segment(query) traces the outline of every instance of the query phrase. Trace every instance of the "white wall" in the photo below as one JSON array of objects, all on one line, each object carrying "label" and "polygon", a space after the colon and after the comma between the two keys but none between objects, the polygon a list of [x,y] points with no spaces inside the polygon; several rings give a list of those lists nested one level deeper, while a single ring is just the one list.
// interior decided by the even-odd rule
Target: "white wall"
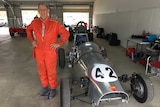
[{"label": "white wall", "polygon": [[106,34],[107,33],[114,32],[118,34],[118,37],[121,41],[121,46],[126,47],[127,39],[133,34],[141,34],[143,30],[155,34],[160,35],[160,0],[117,0],[96,0],[94,5],[93,24],[95,26],[99,26],[104,28]]}]

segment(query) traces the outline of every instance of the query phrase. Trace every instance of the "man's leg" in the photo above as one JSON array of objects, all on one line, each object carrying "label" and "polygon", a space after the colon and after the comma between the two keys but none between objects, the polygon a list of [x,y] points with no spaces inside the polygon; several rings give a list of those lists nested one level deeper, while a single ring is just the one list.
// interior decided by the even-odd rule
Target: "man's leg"
[{"label": "man's leg", "polygon": [[48,85],[48,80],[46,68],[45,64],[44,59],[43,51],[39,50],[36,50],[36,60],[38,71],[38,72],[42,86],[43,88],[40,93],[41,96],[45,96],[49,90]]},{"label": "man's leg", "polygon": [[56,93],[56,88],[58,84],[56,71],[57,59],[56,51],[49,51],[46,56],[45,60],[47,71],[48,79],[51,90],[49,96],[48,97],[49,99],[54,97]]}]

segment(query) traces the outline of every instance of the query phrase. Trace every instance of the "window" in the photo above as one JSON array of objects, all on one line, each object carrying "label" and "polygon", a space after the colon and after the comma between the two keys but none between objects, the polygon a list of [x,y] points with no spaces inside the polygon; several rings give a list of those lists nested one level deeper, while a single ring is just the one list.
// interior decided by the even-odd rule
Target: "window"
[{"label": "window", "polygon": [[23,25],[27,25],[31,23],[31,22],[34,18],[37,14],[38,16],[38,14],[37,10],[22,10],[22,19]]},{"label": "window", "polygon": [[[78,25],[76,24],[80,21],[83,21],[87,23],[88,24],[89,23],[89,13],[87,12],[64,12],[63,15],[63,20],[64,24],[71,26],[73,26]],[[87,24],[87,27],[89,26]]]},{"label": "window", "polygon": [[8,25],[7,22],[8,24],[7,17],[6,11],[0,11],[0,27],[4,26],[8,26]]}]

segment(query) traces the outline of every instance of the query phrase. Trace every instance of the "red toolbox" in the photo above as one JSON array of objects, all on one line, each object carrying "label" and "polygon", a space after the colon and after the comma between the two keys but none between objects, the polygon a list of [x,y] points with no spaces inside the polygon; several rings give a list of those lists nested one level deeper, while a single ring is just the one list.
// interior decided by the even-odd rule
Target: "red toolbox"
[{"label": "red toolbox", "polygon": [[126,52],[126,56],[131,56],[132,53],[135,54],[135,48],[127,48]]}]

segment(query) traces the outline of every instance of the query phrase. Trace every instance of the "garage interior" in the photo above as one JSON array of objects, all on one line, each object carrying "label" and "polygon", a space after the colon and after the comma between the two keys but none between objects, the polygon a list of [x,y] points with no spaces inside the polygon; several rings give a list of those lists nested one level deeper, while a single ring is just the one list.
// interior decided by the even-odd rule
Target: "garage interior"
[{"label": "garage interior", "polygon": [[[89,12],[89,17],[88,26],[92,25],[97,26],[104,29],[104,34],[117,33],[120,44],[119,46],[111,46],[106,39],[97,37],[96,33],[94,34],[94,38],[93,42],[97,43],[97,44],[106,48],[108,57],[112,64],[114,69],[118,75],[126,74],[131,75],[135,72],[141,73],[145,73],[145,65],[141,64],[138,62],[133,61],[130,57],[126,56],[126,50],[130,44],[127,43],[128,39],[133,35],[141,35],[144,31],[156,35],[158,39],[160,35],[160,1],[154,0],[143,0],[139,1],[135,0],[134,1],[122,0],[119,1],[115,0],[46,0],[45,3],[49,4],[51,10],[50,17],[55,18],[63,24],[63,12]],[[60,107],[60,86],[58,86],[57,91],[56,97],[49,100],[45,97],[38,96],[39,91],[41,88],[36,66],[35,61],[32,56],[32,47],[30,43],[25,36],[21,36],[15,33],[15,37],[11,37],[9,31],[9,27],[23,27],[22,15],[21,10],[36,10],[38,3],[45,2],[42,0],[0,0],[0,11],[6,11],[7,15],[8,27],[0,27],[0,87],[0,103],[1,107]],[[131,94],[128,104],[126,104],[119,101],[108,102],[100,104],[99,107],[133,107],[137,106],[142,107],[160,107],[159,100],[160,78],[157,76],[149,76],[153,83],[154,89],[154,96],[153,101],[142,104],[137,102]],[[62,69],[57,66],[57,71],[59,82],[64,78],[70,77],[70,70],[66,65],[64,69]],[[89,104],[76,99],[71,101],[71,107],[81,107],[82,105],[85,107],[93,107]],[[73,43],[69,41],[62,47],[67,51],[69,50]],[[128,91],[130,88],[130,84],[124,86]],[[89,100],[82,97],[82,100],[88,101]],[[135,42],[130,45],[135,47]]]}]

